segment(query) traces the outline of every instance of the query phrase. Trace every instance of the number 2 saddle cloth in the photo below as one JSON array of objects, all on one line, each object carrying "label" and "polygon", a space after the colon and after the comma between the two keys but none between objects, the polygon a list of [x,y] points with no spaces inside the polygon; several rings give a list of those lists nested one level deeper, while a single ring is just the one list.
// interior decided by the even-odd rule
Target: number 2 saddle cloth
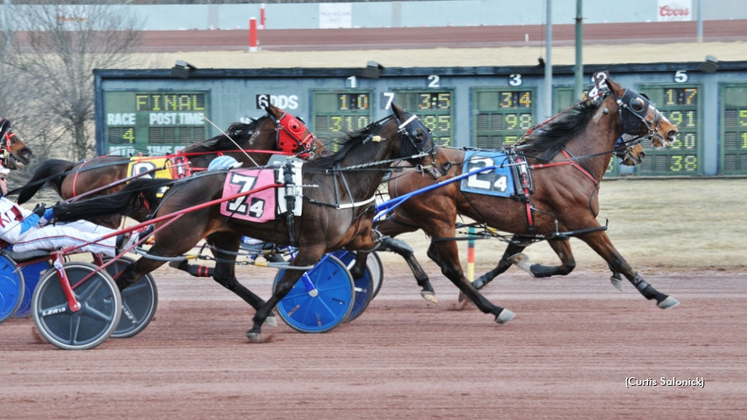
[{"label": "number 2 saddle cloth", "polygon": [[463,179],[460,184],[461,191],[477,194],[481,194],[516,199],[522,201],[528,200],[528,195],[534,192],[530,173],[525,159],[520,155],[509,149],[498,151],[468,150],[465,154],[462,174],[485,168],[486,170]]}]

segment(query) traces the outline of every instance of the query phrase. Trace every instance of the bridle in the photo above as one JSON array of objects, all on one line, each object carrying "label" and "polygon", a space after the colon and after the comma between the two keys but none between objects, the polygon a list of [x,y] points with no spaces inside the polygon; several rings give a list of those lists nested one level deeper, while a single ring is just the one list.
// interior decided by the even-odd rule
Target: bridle
[{"label": "bridle", "polygon": [[[398,124],[398,132],[402,138],[407,139],[412,146],[420,153],[419,157],[429,155],[434,162],[435,160],[435,143],[430,135],[430,130],[420,122],[415,114],[410,115],[404,122],[400,121],[396,115],[393,112],[391,116]],[[427,137],[431,137],[430,149],[426,150]]]},{"label": "bridle", "polygon": [[[626,149],[633,146],[645,140],[653,141],[656,136],[658,136],[659,125],[663,116],[660,111],[654,108],[655,114],[653,121],[648,121],[646,118],[649,108],[653,108],[648,98],[644,95],[638,93],[630,89],[626,89],[621,97],[617,97],[614,92],[610,92],[621,111],[618,112],[620,119],[623,133],[632,136],[629,140],[620,140],[615,147],[615,152],[619,156],[618,148]],[[640,135],[641,127],[646,127],[647,133]],[[643,106],[639,101],[643,101]]]},{"label": "bridle", "polygon": [[12,143],[13,136],[14,138],[16,134],[11,132],[11,124],[9,120],[5,119],[0,119],[0,135],[3,137],[0,141],[0,159],[4,164],[10,154]]},{"label": "bridle", "polygon": [[280,118],[276,119],[274,115],[268,112],[268,114],[276,125],[276,139],[277,149],[283,152],[294,154],[298,154],[302,159],[306,159],[314,157],[316,147],[314,144],[316,138],[300,119],[293,116],[285,112]]}]

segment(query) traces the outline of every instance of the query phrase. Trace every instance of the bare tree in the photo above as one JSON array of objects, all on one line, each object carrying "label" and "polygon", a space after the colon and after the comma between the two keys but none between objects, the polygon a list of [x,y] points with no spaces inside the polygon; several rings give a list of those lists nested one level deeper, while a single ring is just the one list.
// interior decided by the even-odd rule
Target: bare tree
[{"label": "bare tree", "polygon": [[[9,43],[0,54],[0,63],[19,71],[29,83],[24,86],[24,94],[37,113],[37,118],[47,119],[71,141],[68,157],[76,160],[90,156],[95,149],[93,128],[94,108],[93,69],[127,68],[135,65],[130,53],[139,41],[142,24],[127,8],[117,4],[116,0],[101,0],[94,4],[76,5],[63,5],[57,0],[39,0],[33,5],[15,5],[9,8],[11,27]],[[53,135],[47,140],[54,141],[57,136]]]}]

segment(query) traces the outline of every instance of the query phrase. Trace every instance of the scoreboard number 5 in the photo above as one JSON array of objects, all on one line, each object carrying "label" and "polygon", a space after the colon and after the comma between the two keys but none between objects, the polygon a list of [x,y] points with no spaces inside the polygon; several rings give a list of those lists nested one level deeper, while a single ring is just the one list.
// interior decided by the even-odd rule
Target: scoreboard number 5
[{"label": "scoreboard number 5", "polygon": [[679,70],[675,72],[674,81],[677,83],[685,83],[688,81],[689,77],[686,71],[684,70]]}]

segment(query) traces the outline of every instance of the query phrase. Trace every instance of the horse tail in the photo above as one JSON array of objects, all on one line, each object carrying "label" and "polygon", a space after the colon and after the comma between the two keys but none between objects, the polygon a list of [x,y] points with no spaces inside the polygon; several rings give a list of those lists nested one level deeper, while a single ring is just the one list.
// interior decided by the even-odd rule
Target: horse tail
[{"label": "horse tail", "polygon": [[32,198],[45,184],[48,184],[61,196],[61,185],[67,174],[66,173],[74,167],[75,163],[69,161],[58,159],[50,159],[41,163],[35,171],[30,181],[20,188],[20,192],[17,200],[18,204],[23,204]]},{"label": "horse tail", "polygon": [[59,204],[54,207],[54,217],[56,221],[66,222],[103,216],[127,214],[143,206],[143,200],[147,200],[151,204],[159,189],[165,186],[173,185],[176,181],[168,179],[160,179],[140,178],[132,181],[117,193],[79,201],[69,204]]}]

